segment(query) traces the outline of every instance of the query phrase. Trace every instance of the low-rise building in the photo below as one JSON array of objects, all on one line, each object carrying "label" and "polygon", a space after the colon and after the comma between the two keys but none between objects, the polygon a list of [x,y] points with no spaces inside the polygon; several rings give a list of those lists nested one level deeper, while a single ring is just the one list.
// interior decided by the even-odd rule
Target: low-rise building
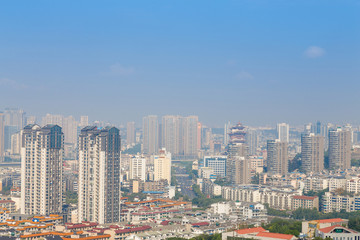
[{"label": "low-rise building", "polygon": [[360,233],[354,230],[344,227],[340,225],[336,225],[334,226],[330,226],[325,228],[317,229],[316,230],[315,237],[321,237],[322,239],[329,238],[336,240],[342,239],[351,240],[359,240],[360,238]]},{"label": "low-rise building", "polygon": [[335,218],[333,219],[323,219],[319,220],[303,221],[302,224],[302,232],[306,237],[311,238],[315,236],[315,230],[325,228],[337,225],[341,225],[348,226],[348,221],[347,219]]},{"label": "low-rise building", "polygon": [[304,196],[294,195],[296,196],[292,196],[292,210],[295,210],[299,208],[311,209],[316,208],[318,211],[319,209],[319,198],[316,196]]}]

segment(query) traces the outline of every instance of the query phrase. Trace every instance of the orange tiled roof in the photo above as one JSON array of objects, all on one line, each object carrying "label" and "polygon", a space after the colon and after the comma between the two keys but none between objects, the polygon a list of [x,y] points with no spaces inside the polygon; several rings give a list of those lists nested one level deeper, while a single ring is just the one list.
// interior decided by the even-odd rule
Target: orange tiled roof
[{"label": "orange tiled roof", "polygon": [[256,227],[254,228],[250,228],[237,230],[235,231],[239,234],[244,234],[255,233],[267,231],[264,228],[260,227]]},{"label": "orange tiled roof", "polygon": [[355,233],[356,232],[352,230],[344,227],[340,225],[336,225],[332,226],[320,229],[318,230],[324,233],[328,233],[334,229],[337,228],[342,228],[347,230],[347,231]]},{"label": "orange tiled roof", "polygon": [[316,221],[320,223],[332,223],[343,222],[344,220],[340,218],[332,218],[334,219],[329,219],[315,220]]},{"label": "orange tiled roof", "polygon": [[[98,239],[105,238],[109,238],[112,236],[109,234],[106,234],[102,235],[92,236],[80,238],[74,238],[75,239],[78,240],[89,240]],[[64,238],[64,237],[61,239],[66,240],[73,240],[73,239],[73,238]]]},{"label": "orange tiled roof", "polygon": [[285,239],[289,240],[293,238],[294,236],[295,235],[285,234],[275,233],[265,232],[261,232],[256,235],[256,236],[263,237],[272,238],[281,239]]}]

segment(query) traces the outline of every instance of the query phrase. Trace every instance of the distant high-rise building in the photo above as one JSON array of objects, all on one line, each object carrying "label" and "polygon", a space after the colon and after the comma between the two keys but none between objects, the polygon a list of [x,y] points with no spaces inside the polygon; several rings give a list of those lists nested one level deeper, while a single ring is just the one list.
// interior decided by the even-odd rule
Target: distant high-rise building
[{"label": "distant high-rise building", "polygon": [[57,125],[61,127],[63,126],[64,120],[64,116],[60,115],[58,115],[48,114],[50,113],[46,114],[46,116],[42,117],[42,125],[53,124]]},{"label": "distant high-rise building", "polygon": [[62,212],[63,200],[63,146],[64,136],[61,127],[54,125],[47,125],[41,128],[37,125],[27,125],[22,132],[21,168],[21,213],[29,215],[46,215],[60,213]]},{"label": "distant high-rise building", "polygon": [[135,179],[145,181],[146,179],[146,159],[142,157],[137,156],[130,159],[130,167],[129,171],[130,179]]},{"label": "distant high-rise building", "polygon": [[11,147],[10,154],[13,155],[20,155],[21,151],[21,147],[22,137],[21,132],[18,132],[14,134],[11,137]]},{"label": "distant high-rise building", "polygon": [[198,136],[201,131],[201,123],[199,126],[198,117],[196,116],[183,117],[179,116],[164,116],[162,119],[162,146],[169,152],[176,156],[196,157],[199,149],[201,140],[201,136]]},{"label": "distant high-rise building", "polygon": [[230,122],[226,122],[228,123],[225,123],[224,128],[224,144],[226,147],[229,143],[229,138],[230,126],[231,128]]},{"label": "distant high-rise building", "polygon": [[230,129],[229,135],[230,139],[229,140],[227,161],[226,164],[226,177],[231,183],[236,184],[246,184],[250,183],[250,164],[248,152],[248,147],[246,143],[246,131],[244,126],[240,123],[237,124]]},{"label": "distant high-rise building", "polygon": [[281,140],[279,141],[282,142],[289,142],[289,125],[285,123],[280,123],[278,124],[277,125],[277,139]]},{"label": "distant high-rise building", "polygon": [[195,158],[197,157],[198,150],[198,117],[196,116],[191,116],[187,117],[183,117],[183,129],[184,135],[183,133],[184,139],[184,151],[183,155]]},{"label": "distant high-rise building", "polygon": [[214,174],[218,177],[226,177],[226,168],[227,156],[223,156],[219,155],[220,156],[205,156],[204,159],[204,167],[209,167],[213,169],[214,170]]},{"label": "distant high-rise building", "polygon": [[154,181],[159,181],[164,179],[167,180],[167,181],[170,186],[171,182],[171,153],[167,152],[166,149],[163,149],[159,151],[159,155],[155,156],[154,157]]},{"label": "distant high-rise building", "polygon": [[37,122],[36,116],[27,116],[26,119],[26,125],[34,124],[38,123]]},{"label": "distant high-rise building", "polygon": [[80,116],[80,122],[79,126],[83,128],[89,125],[89,123],[88,116]]},{"label": "distant high-rise building", "polygon": [[308,173],[313,172],[319,172],[323,170],[324,168],[324,141],[325,143],[324,137],[319,135],[315,135],[314,133],[309,133],[311,134],[303,134],[301,138],[301,158],[303,172],[304,171]]},{"label": "distant high-rise building", "polygon": [[329,131],[329,146],[328,150],[329,154],[329,165],[330,169],[346,169],[350,168],[351,164],[351,146],[352,148],[351,139],[351,132],[340,128],[337,128],[337,129]]},{"label": "distant high-rise building", "polygon": [[4,121],[4,113],[0,112],[0,162],[4,161],[4,124],[5,126]]},{"label": "distant high-rise building", "polygon": [[23,110],[22,109],[12,108],[6,108],[4,112],[4,117],[5,125],[10,126],[16,126],[16,127],[18,131],[22,129],[24,127],[25,123],[25,114]]},{"label": "distant high-rise building", "polygon": [[257,154],[258,142],[258,134],[256,130],[254,129],[250,129],[247,131],[246,138],[246,142],[249,148],[249,154],[251,155],[255,155]]},{"label": "distant high-rise building", "polygon": [[278,139],[276,140],[268,140],[267,143],[267,165],[268,171],[270,174],[281,175],[286,175],[288,172],[288,143],[286,142],[282,142]]},{"label": "distant high-rise building", "polygon": [[197,133],[197,149],[200,150],[202,146],[202,136],[201,138],[202,134],[202,123],[198,122]]},{"label": "distant high-rise building", "polygon": [[154,115],[150,115],[143,118],[143,141],[142,152],[145,154],[154,154],[158,153],[159,148],[158,143],[158,133],[159,135],[158,126],[158,117]]},{"label": "distant high-rise building", "polygon": [[65,137],[65,143],[70,143],[74,145],[77,145],[77,130],[78,124],[74,117],[72,116],[70,116],[63,119],[63,130]]},{"label": "distant high-rise building", "polygon": [[127,125],[127,136],[126,134],[127,138],[127,145],[131,145],[130,146],[135,144],[135,122],[128,122]]},{"label": "distant high-rise building", "polygon": [[10,151],[11,147],[11,139],[12,135],[18,132],[18,127],[13,125],[5,125],[4,130],[4,151],[6,152]]},{"label": "distant high-rise building", "polygon": [[120,179],[120,136],[119,129],[112,127],[106,127],[100,130],[95,126],[89,126],[82,129],[79,138],[79,170],[78,193],[78,222],[87,220],[101,224],[119,222],[120,220],[120,190],[121,186]]}]

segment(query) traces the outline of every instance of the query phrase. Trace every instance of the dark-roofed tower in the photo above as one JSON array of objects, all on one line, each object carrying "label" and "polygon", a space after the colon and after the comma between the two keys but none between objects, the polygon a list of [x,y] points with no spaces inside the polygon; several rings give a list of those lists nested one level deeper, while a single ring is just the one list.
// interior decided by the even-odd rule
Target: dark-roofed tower
[{"label": "dark-roofed tower", "polygon": [[42,128],[38,125],[32,124],[25,127],[22,131],[21,164],[21,213],[32,215],[38,214],[43,215],[58,213],[62,213],[63,199],[63,146],[64,136],[61,127],[54,125],[47,125]]},{"label": "dark-roofed tower", "polygon": [[120,222],[120,136],[119,129],[112,127],[107,127],[101,130],[95,126],[89,126],[82,129],[79,138],[79,175],[78,206],[78,219],[80,222],[85,220],[98,222],[99,224]]}]

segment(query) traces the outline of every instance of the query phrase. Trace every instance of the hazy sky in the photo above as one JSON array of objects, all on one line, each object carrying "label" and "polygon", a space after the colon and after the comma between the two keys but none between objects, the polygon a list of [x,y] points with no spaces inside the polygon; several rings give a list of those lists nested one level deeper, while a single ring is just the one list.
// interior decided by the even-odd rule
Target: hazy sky
[{"label": "hazy sky", "polygon": [[88,1],[23,1],[9,0],[0,2],[0,109],[7,107],[21,107],[30,115],[41,115],[49,113],[79,116],[88,114],[91,119],[109,120],[115,123],[123,123],[134,120],[140,123],[142,116],[150,114],[163,114],[199,115],[200,121],[212,126],[221,126],[228,120],[234,122],[240,120],[248,125],[273,124],[277,122],[296,124],[319,120],[323,121],[360,123],[360,1],[334,0],[264,0],[204,1],[196,0]]}]

